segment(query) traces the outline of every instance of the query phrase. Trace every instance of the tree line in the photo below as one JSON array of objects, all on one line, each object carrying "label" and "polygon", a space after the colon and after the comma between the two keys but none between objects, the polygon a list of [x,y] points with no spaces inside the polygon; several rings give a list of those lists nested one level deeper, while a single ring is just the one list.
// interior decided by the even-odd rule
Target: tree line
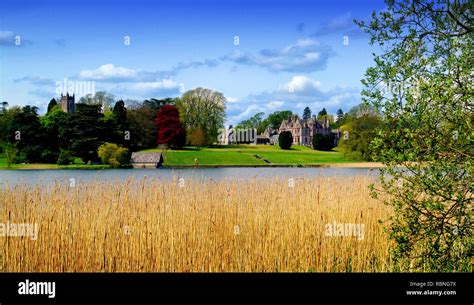
[{"label": "tree line", "polygon": [[74,112],[66,113],[54,98],[49,102],[46,115],[38,115],[38,107],[29,105],[8,107],[8,103],[4,102],[0,110],[0,149],[8,163],[28,163],[89,164],[101,162],[116,166],[129,163],[129,157],[131,152],[163,145],[178,149],[186,145],[210,145],[216,141],[219,128],[223,127],[225,116],[226,100],[222,93],[203,88],[197,88],[186,92],[179,98],[148,99],[141,102],[132,100],[115,100],[114,96],[104,91],[82,97],[77,104]]},{"label": "tree line", "polygon": [[[375,137],[377,128],[382,127],[382,114],[373,106],[367,103],[362,103],[353,107],[346,113],[341,109],[337,109],[336,116],[330,115],[324,107],[314,117],[320,122],[325,119],[329,122],[331,129],[340,131],[340,138],[337,146],[339,151],[343,152],[345,156],[353,160],[369,161],[373,161],[374,156],[370,152],[369,145]],[[275,129],[279,129],[282,121],[296,114],[289,110],[272,112],[264,119],[264,112],[259,112],[248,119],[240,122],[236,127],[239,128],[256,128],[259,134],[263,133],[267,128]],[[315,134],[312,139],[312,145],[314,149],[319,150],[328,151],[335,148],[334,141],[335,134]],[[291,132],[281,133],[280,146],[284,149],[290,149],[293,139]],[[305,107],[302,116],[303,119],[308,119],[312,117],[312,112],[309,107]]]}]

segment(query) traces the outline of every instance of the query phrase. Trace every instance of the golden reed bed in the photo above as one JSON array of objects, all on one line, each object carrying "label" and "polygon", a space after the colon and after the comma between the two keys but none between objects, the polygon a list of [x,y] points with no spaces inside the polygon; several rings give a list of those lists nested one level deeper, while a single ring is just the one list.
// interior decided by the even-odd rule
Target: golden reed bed
[{"label": "golden reed bed", "polygon": [[[271,179],[239,181],[204,182],[189,180],[164,181],[148,179],[123,183],[95,182],[79,183],[71,187],[69,183],[55,185],[50,188],[19,186],[0,189],[0,221],[4,224],[38,224],[37,240],[30,236],[0,236],[0,267],[3,272],[287,272],[379,272],[392,270],[387,237],[379,220],[386,220],[390,214],[390,208],[371,198],[367,186],[374,179],[367,176],[351,177],[330,177],[295,179]],[[363,235],[352,236],[346,229],[352,225],[363,225]],[[333,232],[329,228],[346,224],[345,236],[330,236]]]}]

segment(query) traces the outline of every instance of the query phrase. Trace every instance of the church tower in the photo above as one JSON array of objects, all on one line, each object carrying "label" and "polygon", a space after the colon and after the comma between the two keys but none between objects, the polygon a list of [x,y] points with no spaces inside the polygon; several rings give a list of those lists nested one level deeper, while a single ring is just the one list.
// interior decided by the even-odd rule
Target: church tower
[{"label": "church tower", "polygon": [[74,93],[71,97],[67,92],[66,96],[63,96],[63,94],[61,94],[60,104],[63,111],[68,113],[76,111],[75,110],[75,95]]}]

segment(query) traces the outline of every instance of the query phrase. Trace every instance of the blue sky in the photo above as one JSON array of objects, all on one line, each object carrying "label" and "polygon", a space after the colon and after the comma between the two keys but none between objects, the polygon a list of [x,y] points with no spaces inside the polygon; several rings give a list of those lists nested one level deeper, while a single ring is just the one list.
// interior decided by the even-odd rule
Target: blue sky
[{"label": "blue sky", "polygon": [[[234,124],[258,112],[270,113],[274,111],[288,109],[301,114],[304,107],[309,106],[315,114],[324,107],[333,113],[340,108],[346,111],[360,102],[361,80],[367,67],[373,65],[372,50],[367,35],[357,28],[352,19],[369,19],[372,11],[384,9],[382,0],[284,1],[213,1],[209,0],[179,1],[105,1],[7,0],[0,3],[0,100],[13,105],[36,105],[43,111],[51,98],[57,97],[58,84],[64,84],[64,80],[77,84],[81,82],[93,82],[95,91],[108,91],[120,99],[142,99],[179,96],[184,91],[197,87],[205,87],[221,92],[228,98],[227,123]],[[348,37],[350,43],[344,44],[344,36]]]}]

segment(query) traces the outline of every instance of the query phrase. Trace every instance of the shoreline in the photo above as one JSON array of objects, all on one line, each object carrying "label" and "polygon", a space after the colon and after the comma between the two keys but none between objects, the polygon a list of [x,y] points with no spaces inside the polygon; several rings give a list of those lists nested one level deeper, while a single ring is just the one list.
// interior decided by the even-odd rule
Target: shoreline
[{"label": "shoreline", "polygon": [[[385,167],[381,162],[348,162],[346,163],[332,163],[310,164],[273,164],[251,165],[206,165],[208,164],[198,166],[189,164],[175,165],[164,165],[160,168],[156,169],[188,169],[211,168],[291,168],[362,168],[371,168],[373,169]],[[114,168],[107,168],[96,166],[86,167],[88,166],[78,167],[73,167],[69,168],[65,167],[52,167],[48,164],[33,164],[30,166],[23,166],[19,168],[10,168],[2,167],[0,170],[66,170],[114,170]],[[141,170],[141,168],[135,168],[127,167],[118,169],[131,169]]]},{"label": "shoreline", "polygon": [[310,164],[273,164],[251,165],[201,165],[197,166],[193,165],[171,165],[167,166],[165,165],[162,167],[168,169],[191,168],[262,168],[325,168],[381,168],[386,166],[382,163],[378,162],[349,162],[345,163],[332,163]]}]

